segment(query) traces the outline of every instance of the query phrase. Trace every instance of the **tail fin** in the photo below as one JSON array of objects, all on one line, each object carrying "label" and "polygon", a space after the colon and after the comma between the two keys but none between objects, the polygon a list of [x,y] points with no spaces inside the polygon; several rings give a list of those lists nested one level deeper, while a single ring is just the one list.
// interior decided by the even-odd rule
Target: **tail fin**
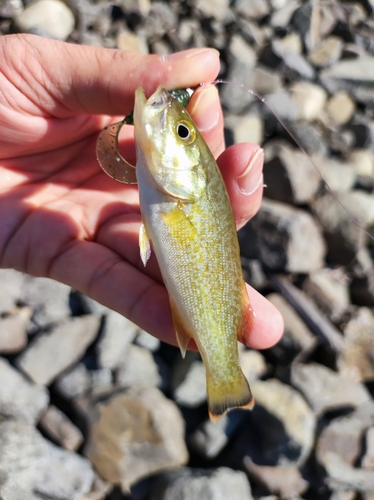
[{"label": "tail fin", "polygon": [[207,379],[208,406],[210,419],[215,422],[229,410],[235,408],[242,408],[251,409],[254,404],[254,400],[248,382],[240,368],[239,369],[239,375],[235,380],[229,383],[225,383],[215,384],[208,374]]}]

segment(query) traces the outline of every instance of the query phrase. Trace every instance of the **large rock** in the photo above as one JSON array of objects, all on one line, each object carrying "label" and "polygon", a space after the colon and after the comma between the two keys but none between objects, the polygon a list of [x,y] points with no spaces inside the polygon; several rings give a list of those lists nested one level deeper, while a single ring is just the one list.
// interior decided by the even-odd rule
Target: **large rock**
[{"label": "large rock", "polygon": [[158,370],[158,367],[150,351],[142,347],[134,345],[129,345],[126,356],[122,361],[117,370],[115,380],[117,385],[121,387],[129,387],[133,385],[158,386],[161,384],[161,377]]},{"label": "large rock", "polygon": [[93,341],[98,334],[101,318],[94,315],[85,315],[87,316],[76,317],[68,319],[55,327],[48,333],[44,333],[38,336],[35,340],[18,359],[18,365],[34,382],[46,385],[48,385],[62,373],[77,362],[83,355],[88,347]]},{"label": "large rock", "polygon": [[373,426],[374,422],[374,406],[373,401],[369,401],[361,406],[349,415],[334,420],[323,430],[317,443],[316,454],[317,461],[325,468],[328,476],[326,482],[331,489],[336,490],[354,490],[374,492],[374,476],[372,468],[355,467],[356,464],[362,452],[362,448],[363,438],[366,430]]},{"label": "large rock", "polygon": [[359,250],[363,248],[367,240],[367,236],[362,229],[370,229],[374,224],[374,200],[372,195],[361,191],[356,190],[349,192],[332,194],[326,193],[313,202],[312,207],[314,212],[324,229],[326,239],[328,246],[328,256],[333,262],[343,264],[349,264],[356,255]]},{"label": "large rock", "polygon": [[0,319],[0,353],[9,354],[21,351],[27,344],[27,326],[32,312],[30,308],[25,307],[16,311],[12,314],[6,317]]},{"label": "large rock", "polygon": [[151,495],[150,500],[219,500],[223,499],[238,500],[251,500],[253,499],[249,482],[244,472],[240,471],[235,471],[225,467],[221,467],[217,469],[192,469],[184,468],[162,474],[155,484]]},{"label": "large rock", "polygon": [[73,30],[75,24],[75,20],[72,12],[64,2],[57,0],[38,0],[27,7],[16,19],[16,23],[19,29],[24,32],[38,32],[60,40],[66,40]]},{"label": "large rock", "polygon": [[303,288],[306,293],[314,302],[317,306],[331,321],[335,322],[341,319],[343,315],[347,310],[350,304],[349,291],[347,283],[347,277],[337,272],[331,272],[331,270],[325,268],[314,272],[310,274],[303,284]]},{"label": "large rock", "polygon": [[80,363],[57,379],[54,386],[58,393],[63,397],[68,400],[73,399],[78,396],[82,396],[89,392],[92,387],[92,378],[91,374],[87,369],[83,363]]},{"label": "large rock", "polygon": [[33,312],[32,319],[36,326],[36,329],[48,327],[49,325],[57,323],[64,319],[71,314],[69,300],[71,288],[68,286],[48,278],[37,278],[29,276],[25,276],[22,291],[21,302],[32,308]]},{"label": "large rock", "polygon": [[25,276],[21,273],[13,269],[0,269],[0,281],[1,285],[0,290],[0,314],[8,313],[13,309],[16,303],[20,301],[22,294],[22,287],[24,282]]},{"label": "large rock", "polygon": [[278,466],[274,467],[268,466],[260,466],[254,463],[249,457],[244,457],[244,463],[250,475],[267,490],[271,493],[279,494],[283,498],[291,498],[301,494],[308,488],[308,482],[303,479],[300,472],[296,466]]},{"label": "large rock", "polygon": [[[321,184],[321,176],[314,166],[312,161],[301,151],[290,147],[285,143],[270,143],[265,149],[264,182],[267,186],[266,190],[266,194],[269,198],[287,203],[300,204],[307,203],[312,201]],[[308,182],[304,182],[307,177]]]},{"label": "large rock", "polygon": [[117,394],[97,404],[93,407],[86,403],[81,403],[81,408],[86,405],[85,412],[88,418],[92,420],[89,436],[85,452],[101,476],[108,481],[121,486],[122,490],[126,492],[130,486],[143,477],[166,469],[184,465],[189,458],[184,440],[184,423],[178,409],[173,402],[169,400],[156,388],[148,388],[134,387],[123,393]]},{"label": "large rock", "polygon": [[347,324],[344,329],[345,342],[344,343],[344,348],[339,357],[337,363],[340,373],[345,377],[352,381],[359,382],[368,382],[374,380],[374,315],[370,309],[366,308],[360,308],[351,320]]},{"label": "large rock", "polygon": [[[41,435],[32,425],[17,421],[6,421],[0,423],[0,461],[1,495],[2,500],[38,500],[42,498],[47,498],[53,500],[81,500],[83,496],[90,493],[95,486],[95,474],[88,460],[71,452],[59,448],[44,439]],[[104,494],[98,500],[104,499]]]},{"label": "large rock", "polygon": [[0,358],[0,415],[11,418],[24,421],[30,423],[36,423],[47,407],[49,402],[49,394],[47,390],[44,386],[34,384],[25,379],[18,371],[11,366],[7,360]]},{"label": "large rock", "polygon": [[239,234],[242,252],[244,256],[251,258],[259,258],[266,266],[275,271],[282,271],[302,273],[307,273],[322,268],[325,251],[325,246],[319,226],[308,213],[300,209],[296,209],[285,204],[264,199],[260,209],[256,216],[247,224]]},{"label": "large rock", "polygon": [[[252,72],[255,65],[256,57],[255,53],[251,46],[239,35],[234,35],[231,40],[230,45],[230,58],[228,80],[235,82],[245,82],[245,87],[250,86],[250,82],[252,77]],[[253,100],[253,95],[244,88],[236,85],[224,85],[221,90],[221,100],[223,105],[232,113],[239,113],[245,109]]]},{"label": "large rock", "polygon": [[291,381],[304,395],[306,399],[317,414],[320,414],[326,411],[341,409],[350,406],[356,407],[372,399],[369,392],[362,384],[348,380],[339,374],[324,366],[316,363],[305,364],[297,363],[292,366],[291,373]]},{"label": "large rock", "polygon": [[267,299],[279,310],[282,315],[284,322],[284,334],[280,340],[271,350],[272,354],[274,354],[281,365],[287,365],[298,355],[302,352],[307,354],[316,345],[317,341],[316,337],[315,337],[291,305],[285,300],[283,296],[277,293],[273,293],[268,295],[267,294]]},{"label": "large rock", "polygon": [[53,405],[50,405],[40,420],[39,424],[43,432],[64,448],[70,451],[76,451],[83,442],[83,436],[80,431],[63,412]]},{"label": "large rock", "polygon": [[126,355],[129,344],[133,341],[136,335],[138,328],[137,326],[125,317],[114,311],[109,310],[105,318],[102,330],[96,348],[98,363],[101,368],[106,368],[113,369],[120,365]]},{"label": "large rock", "polygon": [[244,416],[245,420],[239,431],[233,439],[226,458],[239,468],[244,456],[249,456],[253,462],[259,465],[266,465],[270,466],[303,464],[307,459],[313,447],[316,419],[311,409],[301,394],[293,388],[275,379],[271,379],[264,381],[255,381],[250,384],[256,403],[254,409],[250,412],[241,412]]}]

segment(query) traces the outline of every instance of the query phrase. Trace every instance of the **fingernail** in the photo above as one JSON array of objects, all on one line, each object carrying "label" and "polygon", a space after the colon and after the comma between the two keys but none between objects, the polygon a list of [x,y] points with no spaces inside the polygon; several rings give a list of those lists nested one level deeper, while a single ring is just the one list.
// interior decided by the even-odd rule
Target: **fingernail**
[{"label": "fingernail", "polygon": [[193,57],[195,57],[203,53],[207,53],[212,51],[219,52],[214,49],[201,48],[197,48],[195,49],[190,49],[179,52],[174,53],[172,54],[168,54],[160,56],[160,59],[164,61],[176,61],[186,59]]},{"label": "fingernail", "polygon": [[258,187],[263,183],[263,172],[264,152],[261,148],[253,153],[244,171],[237,179],[238,184],[241,191],[246,195],[250,195],[255,192]]},{"label": "fingernail", "polygon": [[206,132],[214,128],[218,122],[220,114],[220,105],[218,91],[216,87],[212,85],[207,85],[200,88],[196,98],[193,100],[191,106],[187,109],[193,117],[195,123],[198,129],[202,132]]}]

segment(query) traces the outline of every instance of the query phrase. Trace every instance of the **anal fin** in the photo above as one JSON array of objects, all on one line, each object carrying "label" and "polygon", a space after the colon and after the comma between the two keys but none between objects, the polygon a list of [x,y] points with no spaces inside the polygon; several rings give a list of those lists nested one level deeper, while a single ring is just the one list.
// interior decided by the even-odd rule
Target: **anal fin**
[{"label": "anal fin", "polygon": [[176,336],[178,345],[181,351],[182,357],[184,358],[190,341],[192,337],[191,333],[190,333],[185,325],[184,321],[180,314],[174,301],[170,298],[170,303],[173,321],[176,332]]}]

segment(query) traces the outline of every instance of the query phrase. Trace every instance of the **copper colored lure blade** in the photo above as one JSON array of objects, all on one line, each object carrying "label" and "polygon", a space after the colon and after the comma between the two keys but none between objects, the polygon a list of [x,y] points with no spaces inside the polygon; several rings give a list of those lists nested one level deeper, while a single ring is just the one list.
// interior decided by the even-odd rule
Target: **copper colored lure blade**
[{"label": "copper colored lure blade", "polygon": [[98,136],[96,147],[96,156],[101,167],[109,176],[118,182],[129,184],[136,184],[137,182],[135,166],[132,165],[123,158],[119,152],[118,139],[119,133],[125,122],[123,119],[123,121],[107,126]]}]

